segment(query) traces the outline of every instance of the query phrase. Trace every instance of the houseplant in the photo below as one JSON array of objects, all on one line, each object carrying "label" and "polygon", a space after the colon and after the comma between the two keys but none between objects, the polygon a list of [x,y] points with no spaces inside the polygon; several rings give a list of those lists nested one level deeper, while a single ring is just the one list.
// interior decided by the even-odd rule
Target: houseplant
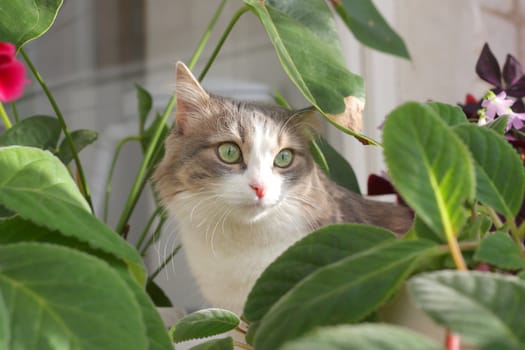
[{"label": "houseplant", "polygon": [[[407,330],[375,322],[374,311],[394,295],[405,280],[417,303],[432,317],[465,340],[477,343],[480,348],[518,349],[525,342],[518,316],[524,308],[525,284],[517,277],[525,267],[521,243],[525,229],[513,221],[523,197],[525,182],[521,161],[502,137],[506,124],[505,117],[483,127],[468,124],[460,108],[438,103],[407,103],[395,109],[385,123],[383,145],[388,168],[395,186],[416,215],[414,228],[400,241],[383,229],[359,225],[342,225],[323,228],[293,246],[267,269],[252,291],[243,315],[249,323],[246,341],[258,349],[334,348],[339,349],[366,348],[433,349],[438,345]],[[61,4],[60,0],[6,3],[1,5],[0,41],[14,42],[55,108],[55,119],[41,118],[18,122],[2,135],[0,154],[0,204],[17,215],[0,220],[0,348],[165,349],[172,345],[144,287],[147,277],[139,253],[118,236],[125,235],[127,221],[162,148],[162,137],[168,129],[166,122],[175,101],[171,99],[162,115],[148,121],[151,101],[146,91],[139,89],[139,134],[144,150],[143,160],[117,226],[113,230],[91,213],[89,195],[77,150],[94,140],[89,132],[70,132],[58,106],[22,48],[27,41],[41,35],[52,24]],[[331,15],[324,1],[265,1],[245,0],[223,35],[199,79],[203,78],[240,15],[254,13],[267,31],[284,68],[306,99],[336,126],[368,144],[380,144],[360,133],[357,128],[364,99],[363,80],[344,68]],[[359,39],[373,47],[402,56],[409,56],[400,39],[393,33],[369,1],[331,1],[333,7]],[[206,310],[183,319],[171,332],[175,341],[211,335],[237,327],[239,317],[223,310]],[[334,177],[343,162],[324,148],[312,146],[319,161]],[[204,344],[200,348],[232,349],[233,340],[227,338]],[[481,264],[498,273],[461,272]],[[193,67],[207,41],[204,36],[188,66]],[[72,177],[67,166],[72,159],[78,176]],[[223,10],[223,0],[209,29]],[[65,133],[65,141],[59,144],[60,132]],[[30,30],[22,23],[36,23]],[[30,132],[43,131],[30,139]]]}]

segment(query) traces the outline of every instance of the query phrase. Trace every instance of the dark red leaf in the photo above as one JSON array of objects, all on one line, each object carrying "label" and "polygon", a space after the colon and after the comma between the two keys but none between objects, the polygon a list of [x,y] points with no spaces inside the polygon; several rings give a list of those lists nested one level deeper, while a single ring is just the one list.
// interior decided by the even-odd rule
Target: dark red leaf
[{"label": "dark red leaf", "polygon": [[525,76],[523,76],[512,85],[505,90],[508,96],[520,98],[525,96]]},{"label": "dark red leaf", "polygon": [[510,87],[523,77],[524,73],[521,64],[512,55],[508,54],[504,65],[502,75],[507,88]]},{"label": "dark red leaf", "polygon": [[485,43],[476,65],[476,72],[480,78],[484,80],[497,87],[501,87],[501,73],[498,62],[496,58],[490,49],[487,43]]}]

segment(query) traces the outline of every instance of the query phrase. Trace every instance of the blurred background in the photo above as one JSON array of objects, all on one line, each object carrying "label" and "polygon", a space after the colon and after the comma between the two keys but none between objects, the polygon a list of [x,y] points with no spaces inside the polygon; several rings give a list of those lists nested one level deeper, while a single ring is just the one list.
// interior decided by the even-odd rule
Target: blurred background
[{"label": "blurred background", "polygon": [[[138,125],[135,83],[142,85],[153,94],[155,110],[162,111],[173,91],[175,63],[180,60],[187,63],[220,1],[216,0],[65,0],[54,26],[41,38],[27,45],[26,50],[55,95],[71,129],[83,128],[97,130],[100,135],[99,140],[81,153],[97,212],[101,212],[106,178],[116,144],[123,137],[136,133]],[[411,56],[409,61],[368,49],[357,42],[342,23],[336,18],[347,63],[351,71],[365,77],[367,93],[363,133],[377,140],[381,139],[379,126],[390,111],[399,104],[408,100],[423,101],[432,100],[453,103],[463,102],[468,92],[480,97],[487,87],[477,76],[474,68],[483,44],[488,43],[502,65],[508,52],[521,62],[525,62],[525,0],[444,0],[437,2],[414,0],[374,0],[376,7],[405,41]],[[283,71],[267,35],[256,17],[250,12],[241,17],[203,83],[206,88],[214,93],[250,100],[272,101],[271,95],[278,90],[295,108],[309,105]],[[378,173],[385,169],[379,148],[363,145],[326,124],[323,132],[333,146],[341,152],[353,166],[362,191],[366,193],[366,181],[369,173]],[[179,254],[155,280],[168,294],[175,305],[190,311],[202,308],[203,304],[184,263],[183,254]],[[139,145],[131,144],[125,147],[114,177],[110,209],[110,225],[114,225],[133,180],[141,158]],[[33,81],[18,104],[20,115],[54,114],[37,83]],[[199,73],[232,15],[242,5],[241,1],[229,0],[195,71]],[[166,226],[166,233],[147,259],[148,266],[152,271],[178,242],[173,223]],[[144,195],[131,221],[130,241],[135,240],[153,209],[151,195]]]}]

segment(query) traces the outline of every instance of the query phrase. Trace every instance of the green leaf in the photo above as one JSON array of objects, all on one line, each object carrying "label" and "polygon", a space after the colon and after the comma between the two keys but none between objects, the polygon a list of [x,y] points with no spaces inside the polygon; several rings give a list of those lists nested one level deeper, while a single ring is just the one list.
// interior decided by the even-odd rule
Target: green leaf
[{"label": "green leaf", "polygon": [[234,343],[232,338],[230,337],[226,337],[228,338],[214,339],[209,341],[192,347],[190,350],[234,350]]},{"label": "green leaf", "polygon": [[139,127],[141,132],[143,132],[148,115],[152,108],[153,104],[153,100],[151,94],[146,90],[138,84],[135,84],[137,95],[138,104],[139,120]]},{"label": "green leaf", "polygon": [[344,157],[340,154],[330,145],[326,139],[321,137],[316,140],[316,144],[318,149],[325,161],[327,168],[321,167],[333,181],[351,191],[355,193],[361,193],[358,182],[352,167]]},{"label": "green leaf", "polygon": [[152,350],[160,350],[171,349],[173,346],[163,321],[156,309],[152,301],[142,287],[137,284],[131,277],[123,266],[120,270],[120,275],[125,281],[137,300],[141,311],[142,320],[146,327],[146,335],[148,343],[147,349]]},{"label": "green leaf", "polygon": [[340,1],[332,1],[336,11],[340,16],[344,22],[358,40],[365,45],[377,50],[405,58],[410,58],[408,51],[403,40],[388,24],[374,5],[371,0],[362,0],[358,1],[346,0]]},{"label": "green leaf", "polygon": [[[153,135],[158,126],[162,121],[162,115],[157,114],[156,118],[148,128],[144,130],[144,133],[140,136],[142,136],[141,141],[143,152],[147,152],[146,151],[148,147],[151,142]],[[159,145],[160,149],[156,151],[155,156],[151,160],[151,167],[158,163],[162,158],[164,154],[164,142],[160,142]],[[164,140],[168,135],[170,130],[168,126],[164,123],[160,136],[160,140]]]},{"label": "green leaf", "polygon": [[517,270],[525,268],[525,259],[522,254],[521,250],[507,233],[503,232],[495,232],[482,240],[479,247],[476,251],[474,258],[477,261],[486,262],[496,267],[503,269]]},{"label": "green leaf", "polygon": [[9,349],[9,344],[11,340],[11,326],[9,322],[8,312],[7,311],[7,307],[5,303],[1,291],[0,294],[0,349]]},{"label": "green leaf", "polygon": [[439,324],[448,327],[455,333],[459,334],[466,342],[481,345],[505,340],[521,349],[525,344],[525,327],[523,327],[523,316],[525,312],[525,281],[509,276],[492,273],[480,272],[441,271],[437,272],[419,275],[409,280],[408,284],[409,290],[417,305]]},{"label": "green leaf", "polygon": [[420,238],[427,239],[437,242],[441,242],[443,241],[442,236],[435,233],[424,221],[420,219],[418,215],[416,215],[414,221],[412,229],[415,231],[416,235]]},{"label": "green leaf", "polygon": [[525,173],[523,164],[517,153],[505,139],[494,131],[487,128],[481,128],[475,125],[468,124],[454,127],[455,132],[469,148],[474,160],[476,175],[476,197],[482,202],[490,206],[500,213],[508,217],[514,217],[518,212],[522,204],[523,198],[525,191]]},{"label": "green leaf", "polygon": [[319,269],[304,279],[278,301],[263,318],[255,336],[255,349],[262,350],[276,349],[287,341],[294,339],[320,326],[357,322],[371,313],[391,296],[410,273],[416,261],[420,258],[434,252],[436,245],[430,241],[418,240],[407,241],[399,240],[392,240]]},{"label": "green leaf", "polygon": [[147,284],[146,285],[146,292],[157,307],[170,307],[173,305],[172,304],[169,298],[165,293],[154,281],[148,280]]},{"label": "green leaf", "polygon": [[213,308],[198,311],[187,316],[177,322],[170,331],[170,336],[175,343],[194,339],[203,338],[224,333],[233,329],[239,325],[240,321],[237,315],[229,311],[220,309]]},{"label": "green leaf", "polygon": [[19,48],[29,41],[39,37],[47,31],[53,23],[62,4],[62,0],[18,0],[16,1],[3,1],[0,10],[0,41],[9,42],[14,44]]},{"label": "green leaf", "polygon": [[388,117],[385,123],[383,136],[385,157],[391,177],[397,190],[422,221],[440,237],[456,235],[466,220],[467,214],[464,206],[467,201],[472,201],[474,197],[475,178],[471,157],[466,147],[456,135],[449,129],[432,108],[423,104],[411,102],[403,105],[394,110]]},{"label": "green leaf", "polygon": [[347,257],[377,246],[381,243],[395,238],[392,233],[382,228],[356,224],[341,224],[324,227],[310,234],[292,246],[268,266],[256,282],[249,295],[245,306],[243,315],[248,321],[253,322],[260,320],[279,299],[303,279],[324,266],[328,265]]},{"label": "green leaf", "polygon": [[483,128],[487,128],[491,129],[495,131],[500,135],[504,135],[506,131],[507,124],[509,117],[507,116],[500,116],[489,123],[483,126]]},{"label": "green leaf", "polygon": [[332,123],[341,129],[372,144],[376,142],[358,133],[360,129],[354,124],[361,124],[361,112],[364,107],[365,93],[363,79],[347,70],[334,21],[329,8],[324,0],[311,0],[307,2],[300,0],[243,0],[259,18],[269,37],[285,72],[307,100],[314,106]]},{"label": "green leaf", "polygon": [[146,334],[150,343],[150,349],[166,349],[171,344],[163,323],[149,297],[144,291],[130,276],[123,262],[112,255],[104,253],[90,247],[85,243],[79,241],[72,237],[63,236],[60,232],[50,230],[44,227],[38,226],[31,222],[17,216],[4,220],[0,220],[0,245],[5,244],[10,244],[22,242],[41,242],[57,244],[79,250],[102,259],[108,263],[119,273],[121,278],[125,281],[139,303],[141,310],[142,317],[146,326]]},{"label": "green leaf", "polygon": [[0,220],[11,217],[15,215],[17,214],[13,212],[7,209],[7,208],[0,204]]},{"label": "green leaf", "polygon": [[0,295],[4,298],[11,327],[11,337],[8,349],[36,349],[41,350],[63,348],[88,349],[125,349],[146,348],[145,326],[141,319],[139,305],[126,284],[113,269],[100,260],[68,248],[45,244],[27,243],[0,246]]},{"label": "green leaf", "polygon": [[54,152],[60,136],[61,130],[60,124],[56,118],[48,116],[41,116],[39,115],[30,117],[21,121],[0,135],[0,146],[19,145],[34,147],[42,149],[49,150]]},{"label": "green leaf", "polygon": [[416,332],[392,325],[382,324],[361,324],[357,325],[345,325],[322,328],[317,329],[311,333],[298,339],[285,344],[280,350],[390,350],[437,350],[441,348],[438,345],[429,339]]},{"label": "green leaf", "polygon": [[426,104],[432,108],[441,119],[443,121],[448,125],[451,126],[464,124],[468,124],[468,120],[460,107],[451,105],[445,103],[437,102],[430,102]]},{"label": "green leaf", "polygon": [[[76,130],[70,133],[77,152],[79,152],[87,146],[95,142],[98,138],[98,134],[96,131],[83,129],[81,130]],[[68,143],[65,138],[60,144],[57,156],[61,159],[64,164],[69,164],[74,158]]]},{"label": "green leaf", "polygon": [[145,282],[145,272],[140,255],[126,242],[107,226],[90,214],[88,205],[73,181],[64,165],[50,153],[39,149],[20,146],[8,146],[0,149],[0,202],[9,209],[19,213],[22,217],[32,221],[37,224],[73,237],[88,244],[92,247],[114,255],[127,263],[130,270],[141,284]]}]

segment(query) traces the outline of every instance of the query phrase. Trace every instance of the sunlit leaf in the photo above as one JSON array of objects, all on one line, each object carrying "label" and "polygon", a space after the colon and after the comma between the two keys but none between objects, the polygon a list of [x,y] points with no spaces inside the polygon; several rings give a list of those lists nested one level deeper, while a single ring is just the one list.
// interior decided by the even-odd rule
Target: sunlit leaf
[{"label": "sunlit leaf", "polygon": [[494,273],[478,272],[473,271],[463,272],[450,270],[419,275],[409,280],[408,285],[410,293],[417,305],[439,324],[448,327],[468,343],[479,345],[502,342],[511,344],[515,350],[525,347],[525,329],[523,325],[523,316],[525,312],[525,281],[512,276],[506,276]]},{"label": "sunlit leaf", "polygon": [[131,246],[107,226],[92,215],[88,205],[74,182],[65,166],[49,152],[34,148],[19,146],[8,146],[0,149],[0,203],[25,218],[50,229],[60,231],[63,235],[71,236],[88,244],[92,247],[114,255],[126,261],[131,271],[140,283],[145,282],[145,273],[141,257]]},{"label": "sunlit leaf", "polygon": [[53,245],[37,243],[20,243],[0,247],[0,295],[3,296],[10,322],[11,335],[7,349],[49,350],[56,349],[125,349],[146,348],[146,333],[139,306],[132,293],[116,272],[105,263],[95,258],[68,248]]},{"label": "sunlit leaf", "polygon": [[435,252],[435,246],[432,242],[423,240],[393,240],[348,257],[326,266],[312,273],[282,297],[264,316],[255,335],[254,344],[257,350],[270,350],[277,349],[287,341],[295,339],[320,326],[357,322],[370,314],[393,295],[400,285],[411,272],[417,260]]},{"label": "sunlit leaf", "polygon": [[441,348],[438,345],[429,339],[416,332],[396,326],[384,324],[362,324],[358,325],[348,325],[320,328],[305,336],[286,344],[280,350],[385,350],[437,350]]},{"label": "sunlit leaf", "polygon": [[2,1],[0,8],[0,41],[13,43],[19,48],[29,41],[39,37],[47,31],[53,23],[62,4],[62,0],[18,0],[14,1]]},{"label": "sunlit leaf", "polygon": [[475,182],[473,161],[465,145],[441,119],[432,108],[423,104],[411,102],[396,108],[388,117],[385,123],[383,137],[385,159],[392,179],[396,188],[404,199],[422,221],[440,237],[457,234],[467,218],[465,207],[466,202],[473,200],[475,191]]}]

